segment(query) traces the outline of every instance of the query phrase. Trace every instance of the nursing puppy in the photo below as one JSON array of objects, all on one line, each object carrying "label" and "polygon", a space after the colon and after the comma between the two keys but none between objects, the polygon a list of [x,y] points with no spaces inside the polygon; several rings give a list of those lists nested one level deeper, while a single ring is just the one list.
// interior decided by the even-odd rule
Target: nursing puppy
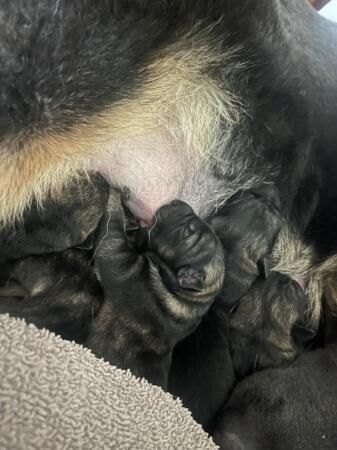
[{"label": "nursing puppy", "polygon": [[31,256],[19,260],[0,264],[0,314],[7,313],[14,317],[25,319],[27,323],[32,323],[40,328],[45,328],[65,338],[83,344],[88,337],[92,322],[100,310],[103,300],[102,292],[90,264],[90,257],[85,251],[69,249],[62,252]]},{"label": "nursing puppy", "polygon": [[232,196],[215,215],[209,218],[209,222],[219,238],[225,250],[226,274],[226,282],[220,296],[226,309],[230,310],[249,289],[259,276],[266,278],[269,272],[269,258],[284,221],[281,211],[281,200],[279,190],[273,185],[262,185],[254,188],[240,191]]},{"label": "nursing puppy", "polygon": [[310,325],[307,315],[310,308],[309,300],[304,288],[297,279],[291,279],[291,274],[279,273],[271,256],[273,247],[278,244],[279,233],[284,222],[281,212],[281,202],[279,193],[275,186],[261,186],[234,195],[210,221],[217,233],[225,250],[226,278],[223,289],[218,298],[229,313],[229,343],[235,374],[240,379],[255,371],[271,367],[285,367],[293,362],[315,336],[319,327]]},{"label": "nursing puppy", "polygon": [[122,368],[129,369],[137,376],[144,377],[166,389],[173,351],[176,344],[194,331],[222,288],[224,279],[224,256],[221,244],[209,225],[196,216],[191,207],[180,201],[175,201],[168,205],[162,207],[157,211],[155,224],[146,233],[147,242],[142,242],[143,251],[140,253],[130,242],[127,235],[128,223],[118,194],[112,190],[109,198],[107,211],[101,224],[94,256],[96,273],[103,290],[104,302],[98,315],[93,322],[89,338],[86,343],[97,355]]},{"label": "nursing puppy", "polygon": [[[124,214],[119,194],[111,189],[108,211],[106,205],[108,188],[101,178],[96,175],[90,179],[83,179],[60,196],[57,202],[49,202],[43,213],[35,208],[30,211],[20,229],[2,237],[9,259],[14,260],[18,255],[27,257],[2,265],[2,286],[0,290],[0,311],[9,313],[74,340],[91,346],[96,353],[113,363],[156,382],[150,356],[156,349],[147,350],[147,346],[163,346],[166,327],[171,316],[183,314],[186,324],[174,331],[179,334],[170,343],[171,352],[174,348],[172,366],[168,362],[162,369],[165,380],[169,380],[168,389],[179,396],[205,428],[209,429],[215,414],[226,399],[235,382],[230,351],[233,359],[236,376],[243,376],[240,364],[244,363],[245,373],[261,368],[289,362],[301,348],[284,358],[280,351],[293,343],[291,336],[292,328],[304,314],[303,293],[301,289],[283,291],[278,278],[273,274],[267,280],[266,255],[270,252],[282,224],[279,208],[280,203],[277,188],[264,186],[241,192],[233,196],[210,222],[218,232],[225,251],[226,277],[223,286],[220,267],[224,263],[217,259],[215,252],[208,268],[217,283],[218,289],[211,293],[204,278],[206,274],[201,267],[207,262],[209,253],[202,250],[205,239],[211,247],[218,242],[210,228],[199,219],[186,204],[179,202],[161,208],[156,215],[156,223],[149,229],[139,228],[132,216]],[[145,353],[150,360],[133,365],[113,349],[123,343],[122,354],[132,354],[133,342],[138,336],[138,353]],[[82,245],[91,217],[100,217],[104,214],[98,235]],[[199,304],[197,317],[193,316],[195,308],[187,306],[196,295],[210,297],[206,305]],[[158,343],[144,342],[138,335],[146,331],[157,337]],[[104,289],[103,294],[93,274],[91,263],[94,259],[97,275]],[[68,243],[77,249],[60,251]],[[215,304],[206,312],[220,289]],[[158,269],[157,279],[148,275]],[[168,303],[165,319],[161,310]],[[202,322],[193,334],[194,329],[202,316]],[[180,333],[184,336],[191,333],[182,343]],[[277,337],[279,348],[271,339]],[[142,269],[147,260],[150,267]],[[166,387],[166,382],[156,381]],[[152,313],[144,314],[144,308]],[[175,349],[175,342],[181,342]],[[274,358],[268,358],[271,351]]]},{"label": "nursing puppy", "polygon": [[[264,183],[274,183],[280,191],[282,215],[286,221],[272,253],[282,261],[282,272],[300,280],[310,294],[310,322],[315,325],[320,321],[324,274],[316,285],[311,280],[314,258],[310,250],[296,261],[298,244],[326,192],[336,192],[337,90],[336,26],[318,16],[305,0],[138,0],[58,1],[50,0],[15,2],[0,0],[0,219],[2,226],[13,223],[35,199],[41,203],[49,194],[53,196],[78,172],[97,169],[114,184],[130,191],[128,206],[139,220],[150,224],[157,209],[177,198],[192,206],[196,214],[204,219],[218,209],[236,192]],[[330,306],[337,311],[335,296]],[[325,220],[318,220],[317,231]],[[328,215],[336,213],[334,204]],[[308,248],[317,243],[313,237]],[[321,254],[322,262],[329,254]]]},{"label": "nursing puppy", "polygon": [[[296,248],[326,191],[337,192],[335,172],[337,161],[335,149],[337,110],[335,25],[319,17],[305,0],[136,0],[58,1],[50,0],[15,2],[0,0],[0,221],[3,227],[17,219],[34,200],[40,203],[49,195],[55,196],[72,177],[90,170],[99,170],[113,184],[129,192],[128,207],[143,224],[150,224],[157,210],[177,198],[192,206],[197,215],[205,219],[219,209],[234,193],[262,184],[275,184],[279,190],[284,224],[272,254],[282,262],[282,272],[290,275],[310,287],[310,320],[314,327],[320,320],[322,291],[311,283],[311,270],[315,260],[311,250],[298,259],[291,251]],[[309,250],[315,245],[314,237],[308,246]]]},{"label": "nursing puppy", "polygon": [[267,279],[259,278],[239,301],[235,309],[227,314],[222,301],[217,299],[208,312],[195,332],[178,345],[174,351],[169,381],[169,391],[180,397],[185,405],[191,410],[194,417],[207,431],[212,433],[219,412],[225,404],[237,381],[259,371],[270,368],[287,368],[313,344],[317,331],[308,327],[305,316],[308,306],[308,299],[303,290],[294,280],[283,274],[272,272]]}]

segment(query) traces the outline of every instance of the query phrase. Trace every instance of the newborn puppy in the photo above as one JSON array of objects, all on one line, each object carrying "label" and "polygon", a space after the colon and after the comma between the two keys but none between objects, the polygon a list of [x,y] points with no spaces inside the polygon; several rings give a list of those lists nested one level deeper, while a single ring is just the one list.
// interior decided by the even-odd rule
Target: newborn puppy
[{"label": "newborn puppy", "polygon": [[41,328],[46,328],[60,335],[66,339],[82,342],[87,338],[91,322],[99,310],[102,299],[102,293],[90,263],[90,253],[93,243],[92,236],[106,207],[108,196],[108,185],[101,176],[93,175],[89,178],[84,176],[75,180],[66,188],[61,191],[56,199],[50,199],[41,210],[36,203],[27,212],[22,222],[18,223],[14,229],[1,230],[0,237],[0,313],[8,313],[16,317],[23,318]]},{"label": "newborn puppy", "polygon": [[74,180],[65,188],[61,190],[57,197],[47,199],[42,208],[35,202],[24,216],[22,221],[17,223],[14,228],[1,229],[0,236],[0,262],[22,258],[33,255],[43,255],[54,252],[59,252],[84,243],[97,227],[105,208],[108,196],[108,186],[104,179],[97,173],[90,176],[83,176]]},{"label": "newborn puppy", "polygon": [[307,307],[307,298],[305,293],[298,283],[286,275],[274,272],[266,280],[260,279],[256,281],[246,295],[242,297],[236,309],[230,316],[230,323],[229,340],[234,369],[238,378],[242,378],[253,372],[270,367],[280,367],[290,365],[304,349],[304,345],[315,336],[316,330],[309,329],[305,324],[305,314]]},{"label": "newborn puppy", "polygon": [[282,369],[270,369],[258,372],[240,382],[235,388],[229,401],[225,406],[219,418],[213,438],[222,450],[296,450],[300,449],[311,450],[335,450],[337,441],[337,400],[336,389],[337,367],[337,346],[335,341],[324,349],[319,349],[302,355],[290,367]]},{"label": "newborn puppy", "polygon": [[87,344],[97,355],[122,368],[129,368],[135,375],[146,378],[151,382],[167,388],[169,370],[174,347],[197,327],[223,286],[224,274],[224,257],[222,245],[210,227],[194,214],[193,210],[185,203],[176,201],[159,209],[156,215],[156,221],[153,227],[145,232],[146,241],[141,239],[142,253],[127,238],[128,223],[122,207],[119,194],[111,190],[108,205],[108,209],[102,222],[95,255],[95,269],[104,293],[104,303],[93,325]]},{"label": "newborn puppy", "polygon": [[259,276],[266,277],[268,272],[267,258],[270,254],[283,222],[280,212],[281,202],[278,190],[274,185],[268,185],[238,192],[231,197],[216,215],[208,221],[219,238],[225,251],[226,280],[220,297],[226,309],[230,310],[249,289],[252,284]]},{"label": "newborn puppy", "polygon": [[314,338],[316,330],[309,329],[305,324],[305,313],[307,305],[307,297],[298,283],[285,275],[273,271],[266,279],[260,277],[239,301],[235,309],[226,314],[223,303],[218,298],[208,312],[195,332],[179,343],[174,351],[169,383],[169,391],[181,398],[184,405],[190,409],[194,417],[208,432],[212,432],[216,415],[227,400],[237,380],[245,377],[256,371],[272,367],[285,367],[290,365],[304,350],[309,341]]},{"label": "newborn puppy", "polygon": [[81,343],[87,338],[92,320],[97,314],[102,302],[102,294],[93,271],[87,254],[82,251],[68,250],[63,252],[28,257],[1,265],[0,278],[0,313],[8,313],[15,317],[22,318],[40,328],[46,328],[62,336],[63,338]]}]

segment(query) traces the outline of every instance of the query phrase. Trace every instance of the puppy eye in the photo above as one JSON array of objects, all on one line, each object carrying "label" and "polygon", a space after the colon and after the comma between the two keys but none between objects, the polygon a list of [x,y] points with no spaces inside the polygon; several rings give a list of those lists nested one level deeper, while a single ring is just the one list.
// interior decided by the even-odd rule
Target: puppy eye
[{"label": "puppy eye", "polygon": [[197,229],[197,227],[196,223],[192,220],[190,222],[185,225],[183,233],[183,237],[186,239],[195,233],[196,233]]}]

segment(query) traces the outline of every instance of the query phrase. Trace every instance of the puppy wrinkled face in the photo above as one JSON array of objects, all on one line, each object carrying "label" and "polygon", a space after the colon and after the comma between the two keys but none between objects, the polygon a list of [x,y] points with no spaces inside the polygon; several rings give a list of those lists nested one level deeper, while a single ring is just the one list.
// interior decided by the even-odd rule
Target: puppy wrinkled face
[{"label": "puppy wrinkled face", "polygon": [[234,367],[238,377],[242,378],[257,370],[261,370],[270,367],[281,367],[286,366],[293,362],[300,352],[304,350],[304,345],[315,336],[317,330],[309,329],[305,324],[305,316],[308,305],[308,300],[305,293],[298,283],[284,274],[274,272],[265,280],[261,279],[256,282],[249,291],[240,301],[237,308],[230,317],[230,344]]},{"label": "puppy wrinkled face", "polygon": [[210,227],[196,215],[191,207],[183,202],[176,200],[170,204],[162,207],[156,213],[154,225],[150,228],[142,231],[145,236],[145,247],[148,252],[153,252],[155,260],[159,267],[165,283],[171,291],[184,295],[183,291],[189,292],[198,298],[214,296],[218,293],[222,286],[224,277],[224,259],[223,250],[220,242]]}]

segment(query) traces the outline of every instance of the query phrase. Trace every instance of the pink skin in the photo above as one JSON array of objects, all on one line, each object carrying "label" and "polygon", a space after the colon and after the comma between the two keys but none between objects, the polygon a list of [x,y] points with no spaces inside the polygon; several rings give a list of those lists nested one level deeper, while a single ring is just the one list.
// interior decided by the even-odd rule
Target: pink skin
[{"label": "pink skin", "polygon": [[154,221],[154,217],[156,212],[147,207],[147,205],[143,202],[139,200],[131,199],[127,202],[127,206],[139,222],[141,227],[147,227],[153,225]]},{"label": "pink skin", "polygon": [[149,225],[153,222],[156,211],[162,206],[180,197],[189,176],[193,172],[193,168],[183,152],[167,140],[166,135],[155,134],[141,136],[114,142],[107,142],[101,149],[101,160],[94,159],[90,160],[87,167],[91,170],[95,170],[99,172],[115,185],[128,188],[130,192],[130,198],[127,205],[136,218],[144,225]]},{"label": "pink skin", "polygon": [[127,187],[130,194],[128,206],[132,213],[144,224],[148,225],[153,223],[156,211],[162,206],[171,202],[176,199],[184,201],[192,207],[196,214],[203,218],[207,217],[217,205],[219,193],[223,191],[223,181],[214,176],[212,168],[205,162],[201,164],[198,157],[183,150],[179,144],[163,129],[156,131],[149,132],[139,133],[132,136],[108,141],[99,148],[93,149],[93,153],[102,155],[99,159],[95,158],[90,159],[86,165],[86,169],[100,172],[112,184],[121,188]]}]

